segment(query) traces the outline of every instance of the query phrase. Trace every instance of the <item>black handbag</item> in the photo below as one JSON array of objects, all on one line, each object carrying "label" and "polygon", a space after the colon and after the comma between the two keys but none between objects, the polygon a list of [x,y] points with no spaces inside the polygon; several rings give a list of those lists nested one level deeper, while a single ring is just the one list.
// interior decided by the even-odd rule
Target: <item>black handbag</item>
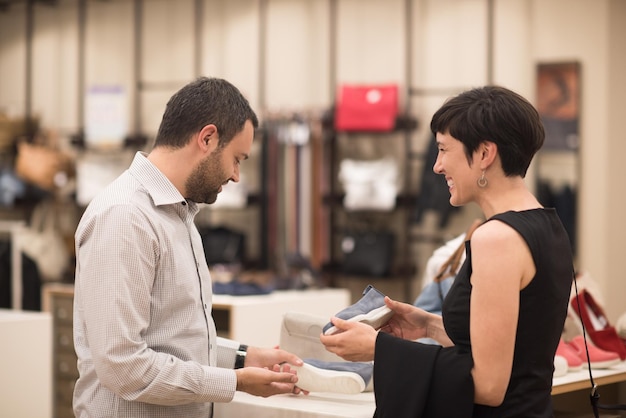
[{"label": "black handbag", "polygon": [[343,273],[354,275],[373,276],[385,276],[390,274],[392,264],[395,238],[393,232],[381,230],[379,231],[369,231],[347,232],[344,235],[341,242],[341,249],[343,256],[342,264],[341,266]]}]

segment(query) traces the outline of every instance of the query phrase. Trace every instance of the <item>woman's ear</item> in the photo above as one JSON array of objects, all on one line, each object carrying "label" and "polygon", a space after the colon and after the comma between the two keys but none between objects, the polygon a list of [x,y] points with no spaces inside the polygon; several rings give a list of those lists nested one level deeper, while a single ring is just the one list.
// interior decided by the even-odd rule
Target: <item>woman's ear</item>
[{"label": "woman's ear", "polygon": [[497,146],[494,142],[488,141],[484,141],[479,145],[478,150],[478,155],[480,159],[481,168],[484,169],[488,168],[494,161],[496,159],[498,150]]}]

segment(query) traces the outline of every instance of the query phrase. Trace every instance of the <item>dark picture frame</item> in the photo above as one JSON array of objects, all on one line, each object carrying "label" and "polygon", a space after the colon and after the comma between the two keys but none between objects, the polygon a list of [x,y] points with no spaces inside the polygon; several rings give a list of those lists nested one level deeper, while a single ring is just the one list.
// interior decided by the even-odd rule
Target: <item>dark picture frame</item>
[{"label": "dark picture frame", "polygon": [[581,67],[579,62],[541,63],[537,64],[536,106],[544,124],[546,135],[543,150],[576,151],[579,147],[579,125],[581,101],[580,95],[581,85]]}]

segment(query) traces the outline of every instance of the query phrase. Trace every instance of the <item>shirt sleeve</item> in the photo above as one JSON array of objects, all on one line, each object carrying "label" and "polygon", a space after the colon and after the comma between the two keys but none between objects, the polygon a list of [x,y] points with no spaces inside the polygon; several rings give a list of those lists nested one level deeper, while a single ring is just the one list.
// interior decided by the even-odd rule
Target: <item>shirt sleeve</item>
[{"label": "shirt sleeve", "polygon": [[226,402],[231,401],[236,389],[236,376],[234,370],[209,366],[177,357],[175,347],[160,351],[158,347],[149,346],[145,338],[151,319],[151,310],[159,308],[151,303],[151,293],[159,256],[159,241],[142,211],[125,206],[113,206],[104,212],[85,221],[84,226],[77,233],[77,272],[76,295],[80,300],[78,308],[83,321],[84,336],[91,358],[85,361],[92,361],[101,384],[125,400],[165,405],[176,405],[194,402]]}]

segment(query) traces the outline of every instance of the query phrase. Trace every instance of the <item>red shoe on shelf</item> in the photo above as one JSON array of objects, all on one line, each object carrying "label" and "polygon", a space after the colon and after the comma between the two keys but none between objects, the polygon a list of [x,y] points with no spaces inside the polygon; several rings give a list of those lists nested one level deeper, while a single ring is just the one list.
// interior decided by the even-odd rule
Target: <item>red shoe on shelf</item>
[{"label": "red shoe on shelf", "polygon": [[[592,341],[587,341],[587,346],[589,354],[589,361],[592,369],[606,369],[620,362],[620,358],[618,354],[614,352],[603,350],[594,345]],[[577,336],[566,344],[574,350],[582,361],[586,363],[587,361],[587,352],[585,349],[585,343],[583,335]]]},{"label": "red shoe on shelf", "polygon": [[583,362],[582,358],[578,355],[578,351],[573,347],[568,344],[561,338],[557,347],[556,355],[565,358],[567,362],[569,372],[574,372],[582,369]]},{"label": "red shoe on shelf", "polygon": [[621,360],[626,360],[626,346],[623,341],[618,335],[614,327],[612,327],[602,309],[595,301],[589,292],[582,288],[579,294],[571,299],[571,305],[574,311],[581,319],[585,327],[587,334],[596,346],[606,351],[617,353]]}]

